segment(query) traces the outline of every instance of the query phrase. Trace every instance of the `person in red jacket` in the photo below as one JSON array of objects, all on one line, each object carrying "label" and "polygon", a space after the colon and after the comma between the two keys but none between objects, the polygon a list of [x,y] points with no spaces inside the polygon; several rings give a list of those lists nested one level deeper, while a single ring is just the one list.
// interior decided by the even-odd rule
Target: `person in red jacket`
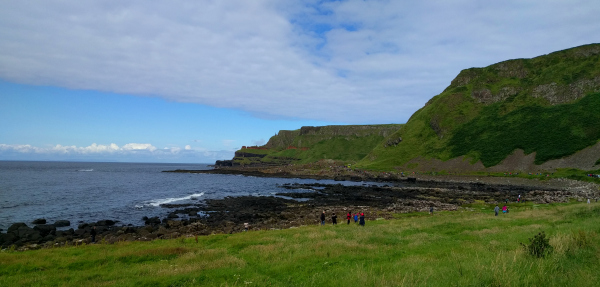
[{"label": "person in red jacket", "polygon": [[349,225],[351,220],[352,214],[351,216],[351,212],[348,212],[347,215],[347,224]]}]

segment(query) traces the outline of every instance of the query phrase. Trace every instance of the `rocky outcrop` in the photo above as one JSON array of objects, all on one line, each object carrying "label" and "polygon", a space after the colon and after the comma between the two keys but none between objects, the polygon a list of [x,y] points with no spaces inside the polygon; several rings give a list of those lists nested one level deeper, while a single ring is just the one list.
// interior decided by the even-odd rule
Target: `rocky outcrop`
[{"label": "rocky outcrop", "polygon": [[568,103],[581,98],[590,93],[596,92],[600,92],[600,77],[596,77],[591,79],[582,79],[568,85],[562,85],[555,83],[555,82],[538,86],[533,89],[530,95],[535,98],[545,98],[550,104],[554,105]]},{"label": "rocky outcrop", "polygon": [[46,219],[42,218],[38,218],[40,219],[36,219],[32,221],[32,224],[46,224]]},{"label": "rocky outcrop", "polygon": [[[281,150],[285,149],[289,146],[294,146],[298,148],[309,147],[310,149],[310,144],[340,136],[345,137],[362,137],[375,135],[385,137],[390,135],[397,131],[401,126],[391,124],[389,125],[368,125],[326,126],[319,127],[307,126],[302,127],[298,130],[290,131],[283,130],[279,131],[277,135],[273,136],[263,147],[271,149]],[[302,141],[303,136],[306,137],[310,137],[310,140],[306,139]]]}]

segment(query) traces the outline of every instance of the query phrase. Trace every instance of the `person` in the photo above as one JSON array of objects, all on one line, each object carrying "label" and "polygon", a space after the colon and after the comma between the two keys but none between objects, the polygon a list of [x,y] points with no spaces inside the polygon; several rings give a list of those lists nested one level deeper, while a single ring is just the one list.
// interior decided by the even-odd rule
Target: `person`
[{"label": "person", "polygon": [[334,212],[332,215],[332,221],[333,225],[336,225],[337,223],[337,216]]},{"label": "person", "polygon": [[94,243],[95,243],[95,238],[97,233],[96,231],[96,227],[94,227],[96,226],[92,227],[92,229],[90,233],[91,235],[91,242]]},{"label": "person", "polygon": [[590,198],[587,199],[587,204],[590,204]]},{"label": "person", "polygon": [[497,204],[495,208],[494,207],[495,216],[498,216],[499,210],[499,208]]},{"label": "person", "polygon": [[325,215],[325,211],[323,211],[320,217],[321,221],[321,225],[325,225],[325,217],[326,217]]},{"label": "person", "polygon": [[365,219],[364,214],[362,211],[360,214],[360,221],[359,223],[361,226],[365,226]]},{"label": "person", "polygon": [[248,231],[249,227],[249,223],[244,223],[244,230],[245,232]]},{"label": "person", "polygon": [[347,223],[349,226],[351,219],[352,216],[350,210],[347,215]]},{"label": "person", "polygon": [[519,193],[518,197],[517,202],[520,203],[521,196]]},{"label": "person", "polygon": [[354,213],[354,222],[357,223],[358,223],[358,218],[359,216],[357,212],[355,215]]},{"label": "person", "polygon": [[502,212],[505,213],[507,212],[507,207],[505,204],[502,209]]},{"label": "person", "polygon": [[430,215],[433,215],[433,206],[431,206],[430,209]]}]

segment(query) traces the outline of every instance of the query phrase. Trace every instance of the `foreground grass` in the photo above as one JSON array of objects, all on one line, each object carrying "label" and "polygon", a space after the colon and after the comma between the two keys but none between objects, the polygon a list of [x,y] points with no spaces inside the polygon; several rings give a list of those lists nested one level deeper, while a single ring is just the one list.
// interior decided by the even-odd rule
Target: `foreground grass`
[{"label": "foreground grass", "polygon": [[[59,248],[24,252],[0,252],[0,286],[104,286],[108,285],[129,286],[186,286],[195,285],[218,286],[500,286],[534,285],[539,286],[597,286],[600,278],[600,246],[598,234],[600,230],[600,203],[586,204],[539,205],[532,204],[513,206],[509,214],[493,217],[492,206],[481,204],[471,205],[462,211],[436,213],[433,217],[423,213],[402,214],[389,221],[368,221],[365,227],[341,224],[337,226],[308,226],[286,230],[254,231],[240,234],[199,237],[197,244],[194,238]],[[555,251],[550,256],[540,259],[534,258],[525,253],[520,245],[541,231],[545,231]]]}]

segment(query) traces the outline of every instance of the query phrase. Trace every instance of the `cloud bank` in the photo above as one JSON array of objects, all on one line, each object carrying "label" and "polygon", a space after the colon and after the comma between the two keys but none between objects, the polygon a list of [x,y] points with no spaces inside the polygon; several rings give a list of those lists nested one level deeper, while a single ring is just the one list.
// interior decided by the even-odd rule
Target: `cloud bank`
[{"label": "cloud bank", "polygon": [[166,147],[162,149],[157,148],[151,144],[129,143],[120,147],[112,142],[110,145],[104,145],[94,143],[86,147],[69,146],[57,145],[49,147],[38,147],[30,145],[14,145],[0,144],[0,160],[83,160],[96,161],[100,160],[125,162],[129,161],[154,162],[165,162],[214,163],[216,160],[233,157],[234,150],[218,151],[210,151],[200,148],[193,149],[190,145],[186,145],[183,149],[178,147]]},{"label": "cloud bank", "polygon": [[403,122],[430,98],[444,89],[461,69],[488,65],[511,58],[530,57],[591,42],[600,42],[600,1],[512,1],[484,2],[472,0],[444,1],[277,1],[273,0],[237,1],[140,1],[15,1],[0,2],[0,78],[11,82],[161,97],[169,100],[244,110],[258,116],[272,118],[296,118],[355,123],[380,123]]}]

